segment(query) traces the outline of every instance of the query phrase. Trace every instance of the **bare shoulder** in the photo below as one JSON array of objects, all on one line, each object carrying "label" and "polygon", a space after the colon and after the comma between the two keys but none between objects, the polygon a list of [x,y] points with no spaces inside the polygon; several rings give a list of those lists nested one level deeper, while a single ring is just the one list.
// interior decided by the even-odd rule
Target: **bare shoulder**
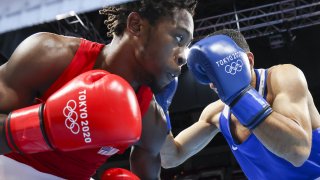
[{"label": "bare shoulder", "polygon": [[303,72],[297,67],[291,64],[283,64],[275,66],[274,66],[270,68],[269,75],[269,83],[271,83],[271,86],[272,92],[276,93],[285,92],[293,92],[291,93],[298,92],[302,92],[308,89],[307,86],[307,82]]},{"label": "bare shoulder", "polygon": [[[7,79],[10,84],[13,74],[15,76],[17,84],[24,84],[24,77],[34,78],[35,86],[42,83],[40,82],[49,82],[56,78],[65,68],[69,64],[73,57],[80,43],[80,39],[63,36],[50,33],[38,33],[33,35],[32,35],[23,41],[16,49],[6,64],[2,67],[1,67],[0,71],[5,71],[6,73],[2,74],[2,80],[6,81]],[[41,77],[46,77],[46,79],[41,79]],[[35,81],[39,79],[39,82]],[[30,85],[32,86],[32,82]]]},{"label": "bare shoulder", "polygon": [[52,33],[46,32],[40,32],[32,35],[25,39],[24,43],[33,43],[39,46],[36,47],[40,48],[42,47],[52,49],[59,48],[64,47],[62,48],[67,48],[71,50],[76,50],[80,43],[81,39],[76,37],[66,36]]},{"label": "bare shoulder", "polygon": [[58,50],[62,48],[65,50],[67,49],[71,50],[74,48],[76,49],[78,44],[80,43],[80,39],[78,38],[60,35],[52,33],[44,32],[40,32],[32,35],[27,38],[20,44],[18,48],[21,46],[25,48],[36,48],[39,50],[45,49],[48,50]]},{"label": "bare shoulder", "polygon": [[2,100],[7,99],[6,108],[0,108],[8,110],[30,104],[30,101],[38,94],[45,91],[61,74],[71,61],[80,43],[80,39],[58,35],[50,33],[38,33],[33,35],[32,35],[19,44],[7,62],[0,67],[0,96]]},{"label": "bare shoulder", "polygon": [[280,87],[291,86],[289,87],[297,86],[301,86],[305,87],[307,84],[306,79],[303,72],[297,67],[291,64],[283,64],[275,66],[274,66],[270,68],[270,80],[272,83],[272,85],[276,85]]},{"label": "bare shoulder", "polygon": [[274,74],[279,74],[279,73],[287,75],[285,74],[299,73],[297,72],[301,71],[298,67],[292,64],[278,64],[280,65],[276,65],[269,68],[269,71],[273,73]]},{"label": "bare shoulder", "polygon": [[[16,49],[10,58],[9,63],[11,59],[17,59],[21,61],[25,60],[29,62],[36,61],[39,63],[39,58],[40,60],[49,59],[55,59],[61,57],[65,58],[72,57],[75,53],[80,43],[80,39],[71,37],[54,34],[53,33],[41,32],[42,33],[37,33],[30,36],[20,43],[20,44]],[[45,60],[46,62],[49,60]]]},{"label": "bare shoulder", "polygon": [[205,107],[201,114],[199,121],[202,121],[210,124],[214,124],[218,129],[219,127],[219,120],[220,114],[222,111],[225,105],[221,100],[218,100],[212,103],[211,103]]}]

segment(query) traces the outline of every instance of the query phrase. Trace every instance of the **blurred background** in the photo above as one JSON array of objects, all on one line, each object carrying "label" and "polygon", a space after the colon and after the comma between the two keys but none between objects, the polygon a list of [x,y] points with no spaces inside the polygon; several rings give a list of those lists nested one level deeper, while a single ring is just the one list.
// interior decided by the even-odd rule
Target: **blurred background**
[{"label": "blurred background", "polygon": [[[320,48],[320,0],[261,0],[257,1],[251,0],[199,0],[195,18],[195,30],[194,35],[195,41],[217,30],[225,28],[239,29],[247,39],[251,49],[255,56],[255,68],[267,68],[273,65],[288,63],[296,65],[304,72],[308,82],[309,88],[314,98],[315,103],[319,110],[320,100],[320,60],[319,56]],[[67,0],[0,0],[0,64],[5,63],[19,43],[30,35],[39,32],[48,32],[85,38],[94,41],[107,44],[111,39],[106,36],[106,27],[103,23],[105,17],[98,14],[98,10],[107,5],[125,3],[125,0],[97,0],[93,1]],[[221,134],[218,134],[207,147],[178,167],[170,169],[163,169],[161,175],[162,179],[201,180],[209,179],[213,180],[232,179],[238,180],[246,179],[234,158],[227,144]],[[198,84],[191,75],[186,66],[184,66],[179,81],[178,89],[170,108],[170,113],[174,136],[198,120],[200,114],[203,108],[218,97],[206,86]],[[107,163],[100,168],[94,178],[98,179],[99,174],[104,168],[117,167],[129,168],[129,149],[122,155],[116,155],[109,159]]]}]

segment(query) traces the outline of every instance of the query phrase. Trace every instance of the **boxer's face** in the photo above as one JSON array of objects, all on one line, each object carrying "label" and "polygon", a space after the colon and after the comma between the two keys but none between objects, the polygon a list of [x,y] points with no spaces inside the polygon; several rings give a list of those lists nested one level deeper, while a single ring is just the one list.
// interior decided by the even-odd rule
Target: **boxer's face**
[{"label": "boxer's face", "polygon": [[137,56],[144,69],[149,75],[151,79],[150,85],[153,89],[154,92],[156,92],[171,82],[173,78],[179,75],[181,70],[182,65],[186,64],[186,51],[189,44],[193,37],[193,29],[194,29],[192,16],[188,11],[184,10],[175,10],[173,17],[163,17],[153,26],[150,25],[142,31],[143,35],[138,43],[140,43]]}]

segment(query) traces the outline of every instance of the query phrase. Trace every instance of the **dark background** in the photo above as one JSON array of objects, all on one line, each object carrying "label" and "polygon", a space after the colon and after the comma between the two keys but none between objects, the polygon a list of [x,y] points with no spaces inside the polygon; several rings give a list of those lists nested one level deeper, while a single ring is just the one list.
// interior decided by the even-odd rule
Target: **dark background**
[{"label": "dark background", "polygon": [[[240,27],[251,28],[251,30],[242,31],[246,36],[251,49],[255,57],[255,68],[267,68],[273,65],[289,63],[293,64],[300,68],[304,73],[307,79],[310,91],[313,96],[316,106],[319,107],[320,103],[320,84],[318,79],[320,74],[320,63],[319,53],[320,37],[319,35],[320,25],[317,25],[320,21],[318,16],[307,17],[308,14],[312,14],[319,13],[319,7],[315,5],[301,12],[297,11],[282,11],[287,9],[298,8],[310,4],[319,2],[314,0],[300,1],[284,1],[262,0],[258,1],[248,0],[199,0],[198,6],[196,10],[195,21],[195,39],[200,38],[215,30],[225,27],[230,28],[232,23],[224,14],[238,12],[239,17],[252,17],[260,15],[267,15],[270,11],[274,12],[272,8],[266,9],[260,6],[271,4],[276,8],[279,2],[283,2],[282,9],[275,10],[286,12],[275,16],[271,16],[265,19],[262,17],[248,24],[240,24]],[[163,169],[161,176],[164,179],[245,179],[245,178],[221,134],[218,134],[207,147],[178,167],[171,169]],[[43,24],[18,30],[0,34],[0,64],[5,63],[19,43],[28,36],[34,33],[43,31],[75,36],[82,37],[95,41],[103,43],[107,43],[111,40],[106,37],[106,29],[103,23],[104,17],[99,15],[97,11],[79,14],[82,21],[86,24],[90,31],[86,31],[80,24],[71,24],[66,20],[62,20]],[[185,66],[179,79],[179,84],[177,92],[174,98],[170,109],[170,113],[174,135],[197,121],[202,109],[211,102],[217,99],[217,96],[206,86],[198,84]],[[129,149],[123,155],[112,157],[100,170],[111,167],[120,167],[129,168],[128,158],[129,156]],[[212,28],[205,32],[196,31],[202,28],[201,22],[205,22],[204,17],[217,17],[221,16],[222,21],[227,23],[225,26],[214,26],[219,22],[208,23]],[[267,25],[264,29],[254,26],[263,23]],[[301,13],[305,13],[301,21],[297,21],[298,17]],[[274,28],[272,22],[276,21],[280,22]],[[252,11],[241,12],[241,10],[252,8]],[[264,13],[256,14],[258,9]]]}]

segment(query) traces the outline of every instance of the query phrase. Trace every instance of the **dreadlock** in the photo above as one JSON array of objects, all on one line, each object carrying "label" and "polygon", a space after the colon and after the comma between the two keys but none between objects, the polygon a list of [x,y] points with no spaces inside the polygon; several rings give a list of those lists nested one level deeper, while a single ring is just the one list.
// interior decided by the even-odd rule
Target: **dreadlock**
[{"label": "dreadlock", "polygon": [[132,12],[137,12],[144,18],[148,20],[151,25],[154,25],[159,18],[169,16],[172,16],[175,9],[185,9],[193,15],[194,15],[194,11],[198,0],[138,0],[140,1],[127,2],[129,3],[114,6],[106,7],[99,11],[100,14],[107,16],[106,20],[103,23],[107,25],[108,31],[107,35],[111,37],[113,33],[118,36],[122,35],[126,26],[127,16]]}]

